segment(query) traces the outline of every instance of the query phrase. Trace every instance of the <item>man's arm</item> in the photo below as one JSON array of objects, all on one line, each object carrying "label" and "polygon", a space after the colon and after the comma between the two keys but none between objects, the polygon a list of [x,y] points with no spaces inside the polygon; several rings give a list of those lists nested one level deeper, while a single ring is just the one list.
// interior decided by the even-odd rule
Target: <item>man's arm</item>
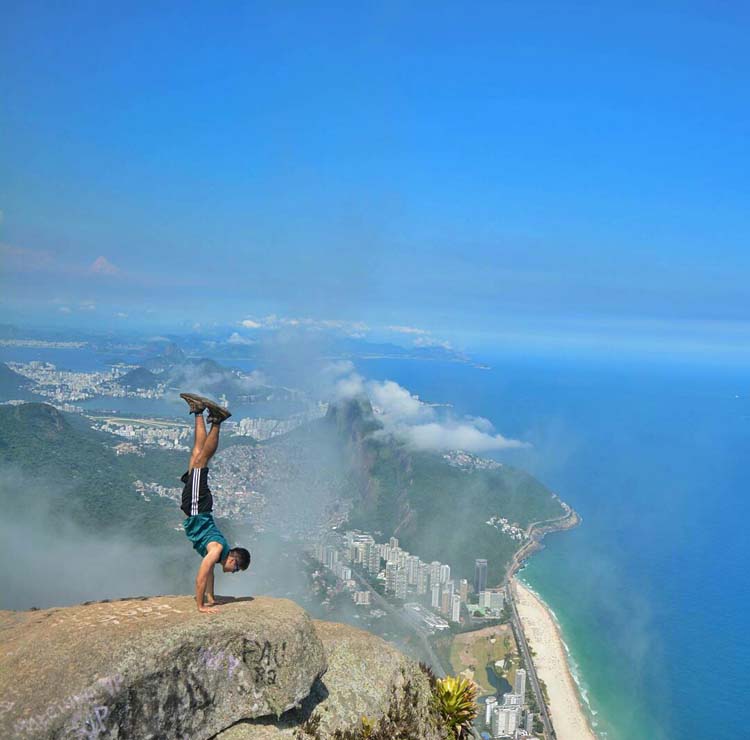
[{"label": "man's arm", "polygon": [[214,588],[214,571],[212,567],[208,574],[206,587],[205,594],[205,599],[206,603],[210,606],[214,605],[215,601]]},{"label": "man's arm", "polygon": [[222,545],[217,542],[212,542],[207,545],[207,554],[203,559],[198,571],[196,579],[196,602],[199,611],[209,613],[215,612],[216,609],[204,606],[203,602],[209,577],[209,574],[213,575],[213,569],[215,565],[220,559],[222,551]]}]

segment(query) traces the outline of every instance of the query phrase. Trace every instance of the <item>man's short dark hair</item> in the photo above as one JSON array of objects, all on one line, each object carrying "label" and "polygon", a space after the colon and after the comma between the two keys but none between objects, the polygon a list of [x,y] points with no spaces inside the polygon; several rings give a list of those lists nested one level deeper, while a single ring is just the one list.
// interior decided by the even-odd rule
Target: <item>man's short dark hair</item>
[{"label": "man's short dark hair", "polygon": [[230,550],[229,555],[233,556],[240,570],[246,570],[250,564],[251,560],[250,552],[246,549],[241,547],[237,547]]}]

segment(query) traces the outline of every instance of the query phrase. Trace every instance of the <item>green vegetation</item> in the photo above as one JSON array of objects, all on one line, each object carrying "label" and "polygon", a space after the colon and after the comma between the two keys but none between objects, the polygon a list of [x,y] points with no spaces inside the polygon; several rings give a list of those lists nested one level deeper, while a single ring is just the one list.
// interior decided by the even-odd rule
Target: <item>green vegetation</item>
[{"label": "green vegetation", "polygon": [[[515,674],[513,658],[515,647],[515,641],[508,625],[499,625],[457,635],[449,644],[448,660],[453,671],[460,673],[468,669],[473,672],[473,679],[479,687],[481,696],[495,693],[505,685],[505,681],[512,684]],[[500,662],[500,671],[495,670],[496,662]],[[490,674],[496,674],[497,680],[491,680]]]},{"label": "green vegetation", "polygon": [[478,712],[476,701],[477,697],[477,686],[465,678],[448,676],[437,680],[435,690],[435,697],[440,712],[448,726],[452,731],[456,740],[462,740],[469,736],[472,723]]},{"label": "green vegetation", "polygon": [[455,577],[473,578],[475,558],[486,558],[488,562],[488,583],[499,583],[520,543],[485,523],[494,515],[501,515],[525,528],[533,522],[561,517],[564,513],[561,505],[541,483],[527,473],[510,467],[466,469],[452,466],[440,454],[414,451],[391,436],[384,434],[367,401],[360,399],[332,407],[327,420],[334,423],[354,454],[360,498],[350,520],[351,526],[398,536],[403,547],[417,554],[425,561],[438,560],[452,564]]},{"label": "green vegetation", "polygon": [[[82,527],[102,534],[109,530],[127,535],[136,541],[156,543],[181,534],[173,531],[183,518],[175,502],[155,497],[147,505],[133,488],[133,482],[139,479],[171,486],[180,485],[179,478],[185,467],[185,455],[174,451],[154,450],[144,456],[130,455],[118,456],[111,448],[111,436],[91,429],[83,417],[62,413],[47,404],[30,403],[25,405],[0,407],[0,456],[7,472],[15,470],[22,476],[23,489],[10,490],[5,485],[0,492],[5,510],[37,503],[49,508],[50,515],[64,515]],[[27,498],[31,493],[42,500],[30,502]]]},{"label": "green vegetation", "polygon": [[504,623],[509,623],[512,618],[512,610],[507,600],[506,601],[503,606],[500,617],[500,621]]}]

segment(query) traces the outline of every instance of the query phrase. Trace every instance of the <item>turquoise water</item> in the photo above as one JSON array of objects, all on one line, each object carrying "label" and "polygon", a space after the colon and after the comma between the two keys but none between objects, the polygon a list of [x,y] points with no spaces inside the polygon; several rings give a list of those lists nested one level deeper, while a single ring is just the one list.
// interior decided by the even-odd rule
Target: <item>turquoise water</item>
[{"label": "turquoise water", "polygon": [[[609,740],[747,737],[750,685],[750,577],[750,541],[745,532],[750,512],[750,369],[709,365],[544,356],[497,355],[480,358],[493,368],[485,371],[463,364],[386,360],[358,361],[358,368],[366,377],[396,380],[427,401],[452,405],[454,413],[486,416],[505,435],[532,442],[531,449],[495,455],[502,461],[528,469],[577,509],[584,519],[580,528],[548,537],[546,550],[533,556],[522,575],[555,611],[571,654],[574,670],[597,721],[597,730]],[[47,359],[65,368],[88,369],[101,359],[88,352],[33,350],[33,357],[25,352],[6,353],[2,359]],[[171,415],[181,405],[129,399],[128,412]],[[100,408],[115,399],[98,399],[89,405]]]},{"label": "turquoise water", "polygon": [[577,509],[584,519],[581,528],[548,537],[546,549],[532,558],[522,575],[553,609],[561,625],[577,675],[596,718],[598,732],[610,740],[710,737],[719,739],[745,737],[750,686],[749,583],[750,547],[744,529],[750,513],[750,371],[740,368],[627,361],[610,362],[556,357],[522,358],[506,355],[487,358],[493,369],[484,371],[460,365],[379,361],[358,363],[368,377],[395,379],[426,400],[454,404],[455,412],[487,416],[502,433],[533,442],[532,450],[501,455],[499,459],[527,468]]}]

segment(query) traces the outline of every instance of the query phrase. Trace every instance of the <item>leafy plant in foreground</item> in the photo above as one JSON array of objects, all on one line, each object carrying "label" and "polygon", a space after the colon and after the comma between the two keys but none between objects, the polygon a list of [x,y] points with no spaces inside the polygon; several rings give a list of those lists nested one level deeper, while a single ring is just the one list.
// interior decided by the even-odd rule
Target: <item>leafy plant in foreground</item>
[{"label": "leafy plant in foreground", "polygon": [[471,725],[477,714],[478,710],[476,702],[477,694],[477,687],[475,683],[465,678],[454,676],[437,679],[434,693],[439,710],[457,740],[462,740],[470,736]]}]

